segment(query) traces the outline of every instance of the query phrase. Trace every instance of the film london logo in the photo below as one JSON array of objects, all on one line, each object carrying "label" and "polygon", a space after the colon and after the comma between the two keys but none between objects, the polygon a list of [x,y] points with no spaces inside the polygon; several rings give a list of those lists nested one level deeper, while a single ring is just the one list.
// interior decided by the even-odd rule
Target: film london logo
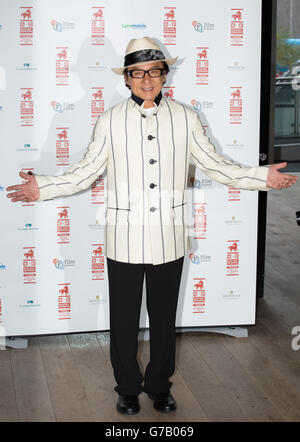
[{"label": "film london logo", "polygon": [[103,97],[104,87],[92,87],[91,109],[91,118],[92,126],[94,126],[99,115],[104,112],[104,99]]},{"label": "film london logo", "polygon": [[174,96],[175,88],[174,86],[167,86],[162,88],[164,89],[162,90],[166,90],[163,93],[163,94],[165,98],[170,98],[168,99],[174,100]]},{"label": "film london logo", "polygon": [[91,270],[92,276],[92,280],[104,280],[104,261],[103,248],[104,244],[92,244],[92,257],[91,266],[92,266]]},{"label": "film london logo", "polygon": [[[21,171],[25,173],[28,173],[32,175],[33,174],[34,168],[22,168]],[[35,205],[35,203],[33,202],[22,202],[22,207],[31,207]],[[27,183],[26,182],[26,180],[22,180],[23,184]]]},{"label": "film london logo", "polygon": [[59,292],[58,299],[58,319],[60,320],[71,319],[71,304],[70,287],[70,283],[67,283],[63,284],[58,284],[59,288],[58,287]]},{"label": "film london logo", "polygon": [[229,187],[227,193],[228,198],[228,202],[236,202],[241,200],[241,193],[240,189],[235,188],[231,187]]},{"label": "film london logo", "polygon": [[208,51],[209,47],[197,47],[196,72],[196,85],[208,85],[209,69]]},{"label": "film london logo", "polygon": [[20,111],[20,123],[21,127],[26,127],[30,126],[33,127],[34,125],[34,109],[33,92],[33,88],[20,88],[21,90]]},{"label": "film london logo", "polygon": [[206,290],[205,287],[205,278],[194,278],[193,299],[193,313],[205,313]]},{"label": "film london logo", "polygon": [[36,283],[36,260],[34,255],[35,251],[35,247],[23,247],[24,254],[23,261],[23,274],[24,284],[32,284]]},{"label": "film london logo", "polygon": [[242,88],[243,87],[231,87],[230,90],[230,101],[229,106],[230,120],[230,124],[242,124],[243,108],[243,103],[241,94]]},{"label": "film london logo", "polygon": [[56,47],[56,52],[57,50],[56,57],[56,86],[68,86],[69,84],[69,63],[67,49],[70,49],[67,47]]},{"label": "film london logo", "polygon": [[194,238],[197,239],[206,239],[207,237],[207,223],[206,204],[208,203],[195,203],[194,216]]},{"label": "film london logo", "polygon": [[175,13],[176,7],[164,7],[163,10],[164,14],[163,27],[163,33],[164,45],[176,45],[176,22]]},{"label": "film london logo", "polygon": [[32,46],[33,44],[33,24],[32,13],[33,7],[20,7],[20,45],[23,46]]},{"label": "film london logo", "polygon": [[103,11],[104,7],[92,7],[92,12],[91,29],[92,45],[104,45],[105,31],[105,21],[103,15]]},{"label": "film london logo", "polygon": [[70,242],[70,221],[68,211],[69,207],[58,207],[57,227],[57,243],[60,244],[69,244]]},{"label": "film london logo", "polygon": [[104,180],[102,177],[102,175],[100,175],[94,182],[91,187],[91,200],[92,204],[104,204]]},{"label": "film london logo", "polygon": [[68,132],[66,132],[70,129],[67,127],[60,127],[56,128],[57,132],[56,147],[56,165],[59,166],[69,166],[70,154],[70,145],[68,137]]},{"label": "film london logo", "polygon": [[227,243],[228,250],[227,251],[227,264],[226,269],[227,267],[227,273],[226,271],[227,276],[238,276],[239,274],[239,263],[240,259],[238,247],[239,245],[239,240],[228,240]]},{"label": "film london logo", "polygon": [[242,13],[243,9],[238,9],[232,8],[231,11],[231,46],[243,46],[244,28],[244,22],[242,18]]}]

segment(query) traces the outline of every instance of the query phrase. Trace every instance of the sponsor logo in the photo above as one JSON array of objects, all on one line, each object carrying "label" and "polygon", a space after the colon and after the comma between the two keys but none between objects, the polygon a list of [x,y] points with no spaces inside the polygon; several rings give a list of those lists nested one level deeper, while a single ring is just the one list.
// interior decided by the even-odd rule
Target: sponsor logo
[{"label": "sponsor logo", "polygon": [[192,23],[192,25],[195,31],[198,32],[202,33],[208,31],[214,31],[215,29],[215,24],[214,24],[207,22],[201,23],[196,20],[195,19]]},{"label": "sponsor logo", "polygon": [[56,258],[54,258],[53,261],[53,263],[56,269],[60,270],[64,270],[67,267],[75,267],[75,260],[67,259],[63,260]]},{"label": "sponsor logo", "polygon": [[35,251],[35,247],[23,247],[23,276],[24,284],[32,284],[36,283],[36,266]]},{"label": "sponsor logo", "polygon": [[227,243],[227,256],[226,275],[229,276],[238,276],[239,274],[239,261],[240,259],[238,247],[239,247],[239,240],[228,240]]},{"label": "sponsor logo", "polygon": [[194,188],[196,188],[200,189],[204,187],[209,187],[213,185],[213,180],[205,178],[203,179],[196,179],[195,177],[191,177],[190,176],[189,181]]},{"label": "sponsor logo", "polygon": [[96,295],[94,299],[89,299],[89,301],[88,302],[93,305],[93,304],[96,305],[103,305],[107,303],[107,299],[105,298],[100,297],[102,296]]},{"label": "sponsor logo", "polygon": [[231,46],[243,46],[244,28],[243,13],[243,9],[241,9],[231,8],[231,13],[230,32]]},{"label": "sponsor logo", "polygon": [[33,18],[32,20],[33,7],[20,7],[20,27],[19,25],[20,33],[20,45],[23,46],[28,46],[33,45]]},{"label": "sponsor logo", "polygon": [[104,45],[105,33],[105,26],[104,11],[104,7],[92,7],[91,31],[92,46],[93,45]]},{"label": "sponsor logo", "polygon": [[53,18],[50,22],[50,24],[53,30],[57,32],[62,32],[66,30],[74,30],[75,28],[75,23],[71,22],[63,21],[58,21],[54,19]]},{"label": "sponsor logo", "polygon": [[23,66],[19,67],[16,67],[16,70],[19,71],[36,71],[38,70],[37,67],[32,67],[30,63],[23,63]]},{"label": "sponsor logo", "polygon": [[22,148],[17,148],[16,151],[20,151],[24,152],[28,151],[32,152],[33,151],[38,151],[38,149],[36,148],[31,147],[31,144],[27,144],[29,143],[23,145],[25,146]]},{"label": "sponsor logo", "polygon": [[33,228],[32,223],[27,223],[26,222],[25,227],[18,227],[17,230],[20,231],[38,231],[39,229],[38,227],[34,227]]},{"label": "sponsor logo", "polygon": [[21,92],[20,105],[20,121],[21,127],[33,126],[34,124],[34,109],[33,92],[33,88],[20,88]]},{"label": "sponsor logo", "polygon": [[88,70],[92,72],[102,72],[108,69],[108,67],[106,66],[102,66],[99,61],[96,61],[94,65],[90,66],[88,66]]},{"label": "sponsor logo", "polygon": [[232,65],[228,66],[227,65],[227,69],[231,72],[241,72],[245,70],[245,66],[239,65],[239,64],[236,60]]},{"label": "sponsor logo", "polygon": [[20,304],[19,307],[23,308],[34,307],[40,307],[40,304],[34,302],[34,300],[31,299],[27,300],[24,304]]},{"label": "sponsor logo", "polygon": [[205,278],[193,278],[194,280],[193,295],[193,301],[192,299],[193,307],[193,313],[205,313],[206,290],[205,287]]},{"label": "sponsor logo", "polygon": [[238,293],[236,293],[232,290],[229,291],[223,294],[223,298],[227,300],[233,300],[238,299],[240,298],[240,294]]},{"label": "sponsor logo", "polygon": [[70,287],[70,283],[66,283],[64,284],[58,284],[58,290],[59,294],[58,297],[58,319],[61,320],[71,319],[71,304]]},{"label": "sponsor logo", "polygon": [[104,280],[104,263],[103,244],[92,244],[92,253],[91,266],[91,270],[92,280]]},{"label": "sponsor logo", "polygon": [[68,213],[69,207],[57,207],[58,211],[57,218],[57,244],[69,244],[70,242],[70,226],[69,211]]},{"label": "sponsor logo", "polygon": [[4,187],[0,185],[0,191],[4,191]]},{"label": "sponsor logo", "polygon": [[201,255],[200,256],[193,253],[190,253],[189,256],[190,261],[194,264],[198,265],[202,263],[210,263],[211,261],[211,256],[203,254]]},{"label": "sponsor logo", "polygon": [[71,110],[74,111],[75,109],[75,104],[73,103],[67,103],[69,102],[61,103],[57,102],[53,100],[50,104],[55,112],[62,113],[65,111]]},{"label": "sponsor logo", "polygon": [[236,216],[232,216],[231,219],[229,219],[224,221],[225,225],[230,226],[235,226],[240,225],[242,224],[242,220],[238,219]]},{"label": "sponsor logo", "polygon": [[68,132],[69,128],[67,127],[60,127],[56,128],[57,132],[56,147],[56,165],[59,166],[67,166],[69,165],[70,155],[70,145],[68,137]]},{"label": "sponsor logo", "polygon": [[205,101],[201,101],[203,102],[194,99],[190,101],[193,107],[193,109],[199,112],[200,112],[203,110],[213,109],[213,102]]},{"label": "sponsor logo", "polygon": [[164,45],[176,45],[176,19],[175,15],[176,11],[176,7],[164,7],[163,10],[163,33]]},{"label": "sponsor logo", "polygon": [[226,146],[226,148],[231,149],[240,150],[244,148],[245,147],[244,144],[238,142],[238,140],[234,139],[232,143],[228,143],[224,146]]},{"label": "sponsor logo", "polygon": [[127,28],[138,29],[146,29],[147,26],[144,24],[122,24],[122,28],[127,29]]},{"label": "sponsor logo", "polygon": [[6,269],[6,265],[4,265],[4,264],[0,262],[0,270],[5,270]]},{"label": "sponsor logo", "polygon": [[197,47],[196,70],[196,85],[208,85],[209,70],[208,47]]}]

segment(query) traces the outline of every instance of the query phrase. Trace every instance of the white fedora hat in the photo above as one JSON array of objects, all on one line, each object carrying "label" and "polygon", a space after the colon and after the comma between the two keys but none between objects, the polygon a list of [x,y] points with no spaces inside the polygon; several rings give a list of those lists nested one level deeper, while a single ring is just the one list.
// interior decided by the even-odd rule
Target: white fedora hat
[{"label": "white fedora hat", "polygon": [[159,47],[151,38],[147,37],[142,37],[144,38],[130,40],[127,46],[124,61],[124,67],[118,68],[111,68],[117,74],[122,75],[125,69],[131,66],[141,65],[146,64],[152,61],[161,61],[165,62],[170,66],[176,62],[179,57],[167,59]]}]

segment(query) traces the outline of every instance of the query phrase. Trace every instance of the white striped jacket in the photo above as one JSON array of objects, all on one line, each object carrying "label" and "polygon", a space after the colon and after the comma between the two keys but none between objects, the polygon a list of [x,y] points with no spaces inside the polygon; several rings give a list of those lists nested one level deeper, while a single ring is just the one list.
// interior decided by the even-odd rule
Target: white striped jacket
[{"label": "white striped jacket", "polygon": [[160,94],[155,101],[155,110],[151,116],[147,116],[143,108],[143,101],[137,97],[133,96],[103,113],[96,123],[93,138],[82,160],[68,169],[66,173],[60,176],[36,176],[40,192],[39,201],[67,195],[71,195],[88,188],[107,167],[107,201],[104,255],[112,259],[123,262],[161,264],[180,258],[191,248],[187,232],[187,202],[186,193],[189,163],[190,159],[212,179],[232,187],[253,190],[269,190],[266,186],[268,167],[243,167],[225,159],[217,153],[205,134],[197,113],[183,104],[164,98]]}]

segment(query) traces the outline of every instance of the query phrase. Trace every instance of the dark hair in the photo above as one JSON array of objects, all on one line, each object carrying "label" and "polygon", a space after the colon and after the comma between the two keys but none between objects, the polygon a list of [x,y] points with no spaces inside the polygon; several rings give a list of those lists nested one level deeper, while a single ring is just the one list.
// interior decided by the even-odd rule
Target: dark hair
[{"label": "dark hair", "polygon": [[[168,74],[170,70],[168,65],[165,61],[161,62],[163,63],[163,68],[166,72],[166,74]],[[123,71],[123,75],[125,76],[129,75],[127,73],[128,69],[127,68]],[[125,82],[126,87],[130,89],[131,91],[131,87]]]}]

